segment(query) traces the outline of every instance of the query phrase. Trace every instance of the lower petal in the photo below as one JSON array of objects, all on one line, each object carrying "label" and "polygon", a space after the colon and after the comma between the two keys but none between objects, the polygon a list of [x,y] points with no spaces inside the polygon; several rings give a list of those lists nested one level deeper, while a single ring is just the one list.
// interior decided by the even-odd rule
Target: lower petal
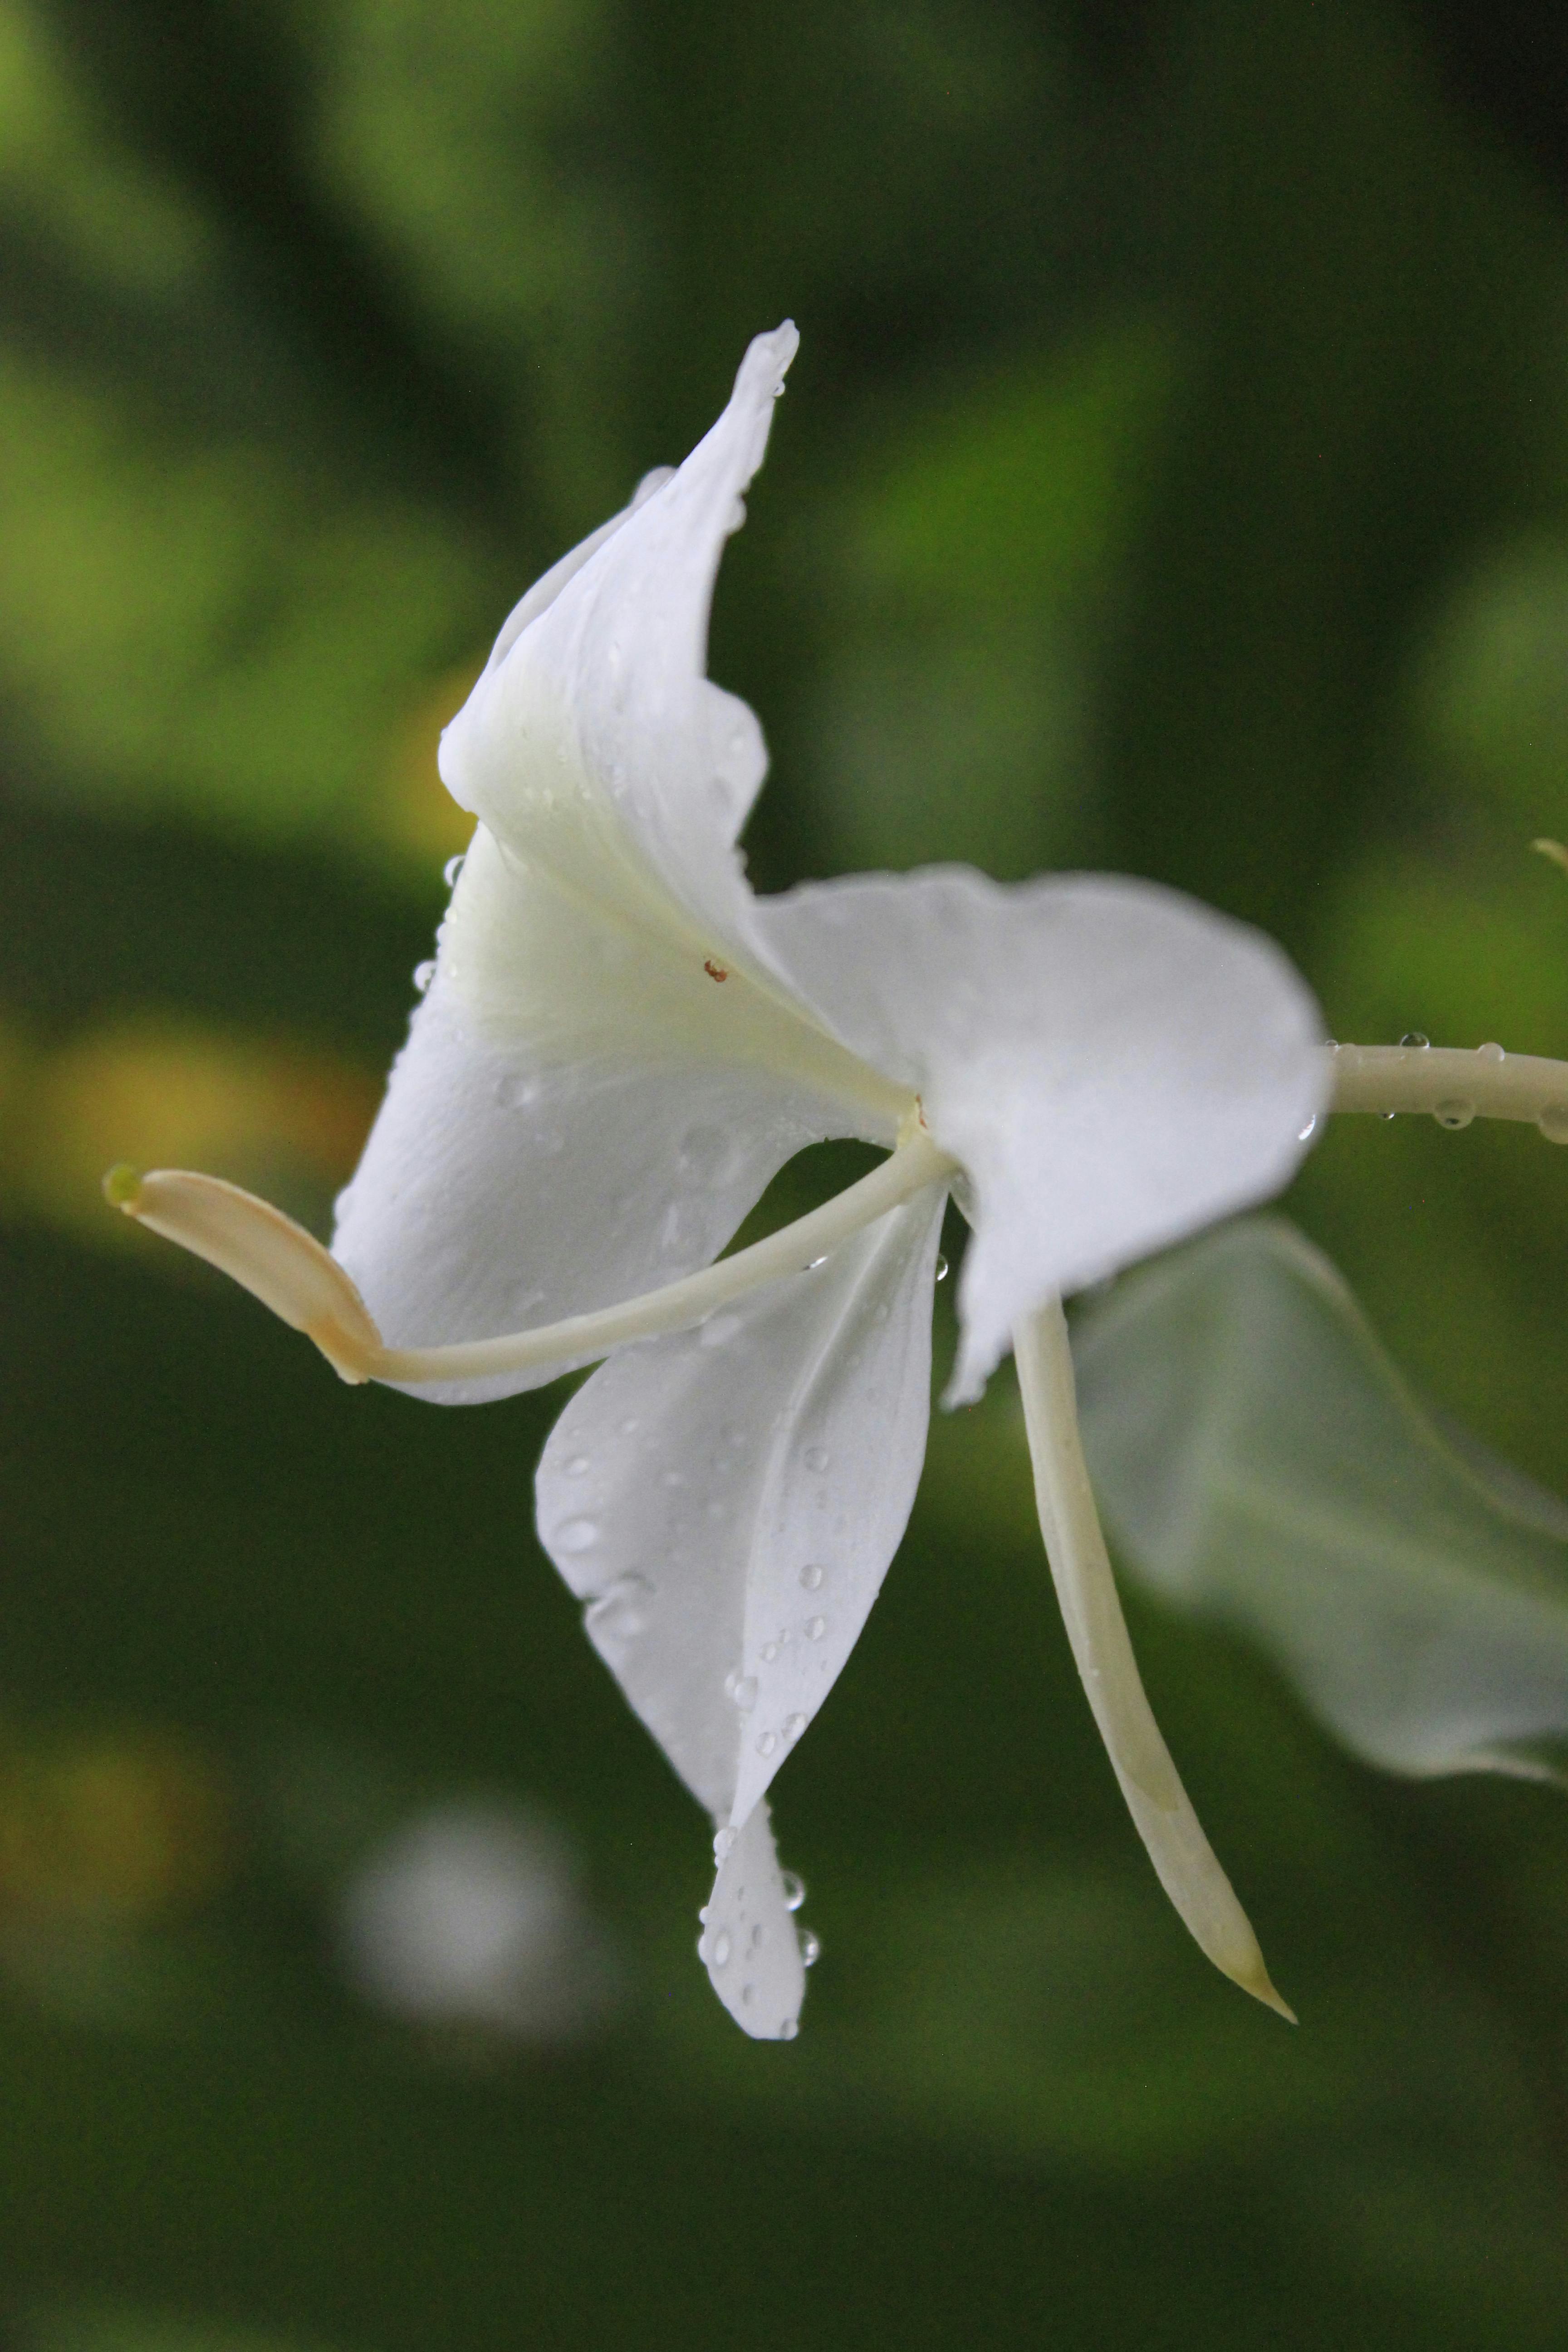
[{"label": "lower petal", "polygon": [[626,1347],[584,1382],[545,1446],[536,1483],[540,1538],[569,1586],[586,1602],[585,1627],[634,1707],[693,1792],[719,1822],[742,1827],[831,1687],[859,1633],[909,1518],[923,1456],[930,1407],[931,1299],[944,1191],[936,1184],[842,1244],[825,1263],[773,1283],[697,1329]]}]

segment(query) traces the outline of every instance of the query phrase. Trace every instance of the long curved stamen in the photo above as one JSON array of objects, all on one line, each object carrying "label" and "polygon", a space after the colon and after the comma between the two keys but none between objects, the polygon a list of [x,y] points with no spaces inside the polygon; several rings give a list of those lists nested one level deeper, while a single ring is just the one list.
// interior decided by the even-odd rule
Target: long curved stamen
[{"label": "long curved stamen", "polygon": [[[472,1379],[589,1360],[628,1340],[683,1328],[758,1286],[810,1262],[928,1184],[953,1176],[957,1167],[912,1118],[894,1153],[861,1181],[787,1229],[689,1277],[624,1304],[531,1330],[480,1341],[420,1349],[386,1349],[348,1276],[313,1237],[269,1204],[222,1180],[187,1171],[112,1170],[104,1185],[110,1203],[228,1274],[317,1344],[346,1381],[425,1382]],[[1552,1141],[1568,1141],[1568,1063],[1483,1046],[1473,1052],[1420,1045],[1375,1047],[1344,1045],[1328,1048],[1334,1074],[1331,1109],[1363,1112],[1428,1112],[1451,1128],[1488,1116],[1533,1123]]]},{"label": "long curved stamen", "polygon": [[1133,1820],[1167,1895],[1207,1958],[1245,1990],[1293,2022],[1295,2017],[1271,1983],[1257,1938],[1197,1820],[1150,1707],[1136,1665],[1105,1547],[1079,1439],[1073,1369],[1061,1302],[1053,1297],[1015,1331],[1015,1348],[1042,1533],[1072,1651],[1095,1718]]},{"label": "long curved stamen", "polygon": [[918,1126],[876,1170],[821,1207],[754,1245],[681,1280],[625,1303],[532,1329],[483,1340],[426,1349],[387,1349],[347,1274],[313,1236],[266,1202],[220,1180],[184,1171],[112,1171],[105,1192],[121,1210],[230,1275],[292,1326],[308,1333],[345,1381],[422,1383],[571,1366],[606,1353],[626,1342],[686,1328],[763,1285],[800,1270],[915,1193],[954,1174],[957,1166]]}]

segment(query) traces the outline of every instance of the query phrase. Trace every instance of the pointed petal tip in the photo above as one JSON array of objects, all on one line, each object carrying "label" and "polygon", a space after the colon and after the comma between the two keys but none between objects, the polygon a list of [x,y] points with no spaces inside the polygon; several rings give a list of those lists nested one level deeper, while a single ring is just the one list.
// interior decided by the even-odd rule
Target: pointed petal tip
[{"label": "pointed petal tip", "polygon": [[959,1348],[951,1375],[941,1399],[942,1409],[948,1412],[980,1403],[988,1381],[1007,1349],[1006,1334],[999,1340],[976,1325],[969,1311],[970,1301],[961,1296],[961,1313],[963,1320]]},{"label": "pointed petal tip", "polygon": [[714,1845],[718,1868],[697,1950],[714,1990],[732,2019],[752,2040],[784,2042],[796,2038],[805,1992],[805,1960],[777,1861],[765,1800],[757,1803],[744,1823],[721,1830]]},{"label": "pointed petal tip", "polygon": [[1227,1958],[1210,1948],[1208,1955],[1217,1967],[1238,1987],[1293,2026],[1300,2023],[1297,2014],[1274,1986],[1260,1951],[1254,1946],[1250,1952]]},{"label": "pointed petal tip", "polygon": [[1293,2027],[1300,2024],[1299,2016],[1265,1975],[1261,1983],[1249,1983],[1244,1988]]},{"label": "pointed petal tip", "polygon": [[752,394],[772,397],[783,389],[783,379],[798,350],[800,337],[793,320],[786,318],[778,327],[755,336],[748,346],[737,373],[735,392],[738,396]]}]

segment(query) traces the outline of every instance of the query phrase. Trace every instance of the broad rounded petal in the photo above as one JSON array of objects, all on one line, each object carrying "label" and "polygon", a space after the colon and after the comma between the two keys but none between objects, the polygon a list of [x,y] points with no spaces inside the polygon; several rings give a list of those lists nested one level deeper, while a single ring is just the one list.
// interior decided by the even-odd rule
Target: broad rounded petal
[{"label": "broad rounded petal", "polygon": [[805,1958],[776,1853],[766,1801],[758,1803],[742,1828],[731,1833],[706,1910],[699,1950],[713,1987],[731,2015],[752,2039],[782,2040],[794,2038],[805,1993]]},{"label": "broad rounded petal", "polygon": [[891,1079],[919,1091],[932,1138],[964,1165],[974,1231],[960,1294],[964,1334],[952,1396],[972,1400],[1007,1346],[1012,1328],[1051,1293],[1073,1291],[1284,1186],[1298,1164],[1330,1085],[1320,1016],[1308,989],[1280,950],[1263,935],[1161,886],[1121,877],[1068,876],[1005,887],[962,867],[815,886],[756,906],[755,927],[773,964],[848,1047]]},{"label": "broad rounded petal", "polygon": [[944,1191],[935,1185],[847,1242],[822,1265],[770,1286],[695,1330],[623,1349],[579,1390],[546,1444],[536,1484],[540,1538],[572,1590],[586,1602],[585,1627],[641,1718],[716,1822],[742,1829],[833,1684],[859,1633],[906,1525],[919,1477],[929,1418],[931,1297]]},{"label": "broad rounded petal", "polygon": [[760,729],[748,708],[705,678],[708,614],[723,541],[743,519],[742,494],[763,458],[774,400],[798,340],[789,322],[750,345],[724,414],[677,472],[630,512],[524,626],[502,633],[506,644],[444,736],[440,769],[448,787],[511,851],[635,920],[703,950],[743,954],[747,891],[734,844],[767,767]]},{"label": "broad rounded petal", "polygon": [[[508,860],[481,826],[460,877],[436,978],[417,1013],[356,1175],[340,1200],[333,1249],[391,1346],[421,1346],[490,1337],[637,1297],[710,1263],[784,1161],[820,1137],[863,1130],[865,1115],[828,1091],[837,1066],[827,1045],[816,1068],[816,1032],[778,1012],[735,976],[721,985],[648,935],[636,933]],[[453,1403],[507,1394],[556,1377],[552,1370],[433,1385],[415,1391]]]}]

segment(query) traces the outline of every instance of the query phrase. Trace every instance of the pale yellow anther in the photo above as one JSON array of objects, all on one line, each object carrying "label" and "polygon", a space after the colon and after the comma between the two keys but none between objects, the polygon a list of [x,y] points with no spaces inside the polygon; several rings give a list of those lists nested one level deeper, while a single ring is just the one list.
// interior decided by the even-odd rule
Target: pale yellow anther
[{"label": "pale yellow anther", "polygon": [[344,1381],[358,1384],[372,1377],[384,1352],[379,1332],[347,1274],[312,1235],[271,1204],[223,1180],[187,1171],[156,1171],[142,1175],[123,1165],[111,1170],[104,1180],[105,1195],[122,1213],[207,1262],[240,1284],[288,1324],[310,1339]]}]

